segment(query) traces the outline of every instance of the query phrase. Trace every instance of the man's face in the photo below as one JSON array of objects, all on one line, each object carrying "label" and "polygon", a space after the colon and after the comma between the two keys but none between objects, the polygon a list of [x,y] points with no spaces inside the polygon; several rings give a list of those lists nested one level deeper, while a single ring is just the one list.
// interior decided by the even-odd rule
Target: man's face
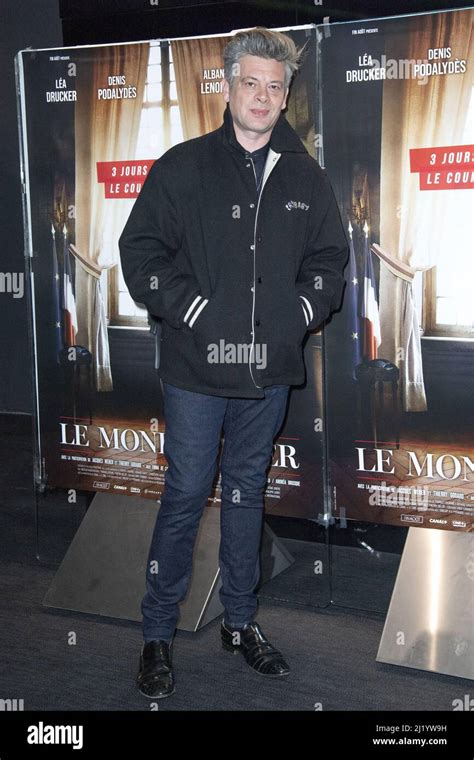
[{"label": "man's face", "polygon": [[272,59],[267,59],[251,55],[241,57],[239,75],[235,77],[231,88],[225,79],[223,88],[224,100],[228,102],[234,123],[243,131],[261,134],[272,130],[282,110],[286,105],[288,90],[284,85],[285,68],[283,63]]}]

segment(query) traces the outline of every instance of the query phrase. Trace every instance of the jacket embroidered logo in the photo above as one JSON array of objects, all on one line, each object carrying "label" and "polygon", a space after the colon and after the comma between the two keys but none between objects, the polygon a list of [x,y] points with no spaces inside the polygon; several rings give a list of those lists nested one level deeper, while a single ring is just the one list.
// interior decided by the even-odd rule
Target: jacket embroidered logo
[{"label": "jacket embroidered logo", "polygon": [[302,201],[297,201],[291,200],[286,203],[285,208],[290,211],[293,209],[300,209],[306,211],[310,210],[309,209],[309,205],[305,203]]}]

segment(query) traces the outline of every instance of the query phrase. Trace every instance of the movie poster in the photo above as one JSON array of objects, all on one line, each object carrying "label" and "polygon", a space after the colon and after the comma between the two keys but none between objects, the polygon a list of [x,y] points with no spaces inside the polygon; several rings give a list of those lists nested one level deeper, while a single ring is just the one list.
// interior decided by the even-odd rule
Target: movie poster
[{"label": "movie poster", "polygon": [[474,116],[472,28],[473,10],[460,10],[320,27],[323,83],[323,138],[325,166],[332,180],[351,245],[343,307],[325,329],[325,372],[330,496],[334,517],[398,525],[472,532],[474,512],[474,244],[473,236],[474,186]]},{"label": "movie poster", "polygon": [[[225,104],[220,88],[223,75],[222,51],[229,37],[224,35],[112,45],[21,52],[17,59],[21,122],[27,240],[27,265],[31,281],[32,339],[36,410],[36,477],[38,485],[138,495],[159,501],[167,465],[162,451],[166,432],[158,374],[160,339],[159,325],[148,323],[146,310],[131,299],[121,273],[118,239],[153,162],[173,145],[221,127]],[[304,387],[292,389],[286,421],[276,444],[266,492],[266,509],[271,513],[313,518],[323,511],[322,432],[322,337],[314,333],[305,340],[307,379]],[[287,117],[312,155],[316,156],[320,106],[317,90],[316,29],[302,27],[288,31],[300,48],[306,45],[305,60],[292,87]],[[210,504],[221,501],[218,481],[209,498]]]}]

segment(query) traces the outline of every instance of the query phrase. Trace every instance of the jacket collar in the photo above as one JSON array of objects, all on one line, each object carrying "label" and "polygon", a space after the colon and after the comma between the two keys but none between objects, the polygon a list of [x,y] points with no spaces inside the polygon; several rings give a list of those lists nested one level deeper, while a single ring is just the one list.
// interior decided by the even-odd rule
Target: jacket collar
[{"label": "jacket collar", "polygon": [[[305,147],[293,128],[286,119],[283,113],[281,113],[272,131],[270,139],[270,148],[277,153],[288,152],[307,152]],[[222,139],[224,144],[227,148],[231,147],[239,151],[245,153],[245,149],[237,142],[232,117],[229,105],[227,102],[223,117],[223,124],[221,128]]]}]

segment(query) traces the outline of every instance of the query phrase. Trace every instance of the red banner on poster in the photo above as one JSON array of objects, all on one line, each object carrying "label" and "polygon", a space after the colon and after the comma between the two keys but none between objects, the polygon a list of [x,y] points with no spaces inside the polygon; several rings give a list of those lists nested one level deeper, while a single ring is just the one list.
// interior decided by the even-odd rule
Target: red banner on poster
[{"label": "red banner on poster", "polygon": [[433,172],[423,172],[419,174],[420,184],[420,190],[451,190],[474,189],[474,170],[449,170],[451,171]]},{"label": "red banner on poster", "polygon": [[97,162],[97,178],[99,183],[105,183],[105,198],[134,198],[138,197],[144,182],[155,159],[147,160],[131,160],[117,161]]},{"label": "red banner on poster", "polygon": [[449,169],[458,170],[462,170],[470,168],[474,168],[474,145],[458,145],[456,146],[448,146],[414,149],[410,150],[410,172],[413,173],[433,171],[437,170],[446,171]]}]

